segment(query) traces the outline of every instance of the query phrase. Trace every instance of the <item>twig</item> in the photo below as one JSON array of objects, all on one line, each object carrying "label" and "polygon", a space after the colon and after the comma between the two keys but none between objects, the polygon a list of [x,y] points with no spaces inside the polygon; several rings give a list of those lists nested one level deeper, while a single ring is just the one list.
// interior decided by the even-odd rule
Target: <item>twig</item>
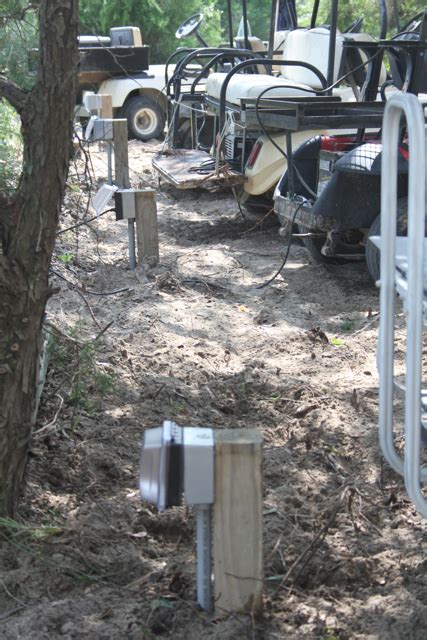
[{"label": "twig", "polygon": [[76,288],[77,289],[75,289],[77,293],[82,299],[87,307],[92,318],[99,330],[102,330],[101,326],[97,320],[91,307],[88,301],[80,290]]},{"label": "twig", "polygon": [[155,400],[166,385],[166,383],[162,383],[159,388],[156,392],[154,396],[153,395],[153,400]]},{"label": "twig", "polygon": [[265,220],[273,213],[274,209],[272,206],[263,217],[259,220],[251,227],[242,232],[242,236],[243,235],[250,232],[254,230],[258,227],[262,225]]},{"label": "twig", "polygon": [[304,561],[297,575],[295,576],[294,581],[299,577],[304,567],[309,561],[316,551],[318,544],[320,544],[326,536],[330,527],[334,521],[339,510],[343,499],[342,495],[339,500],[331,512],[327,521],[320,531],[316,535],[310,543],[293,562],[282,579],[278,589],[284,588],[287,580],[297,565],[304,560]]},{"label": "twig", "polygon": [[113,324],[114,322],[114,320],[112,320],[101,330],[93,340],[93,342],[96,342]]},{"label": "twig", "polygon": [[374,322],[379,320],[379,314],[375,316],[372,319],[362,327],[356,331],[351,334],[352,337],[362,332],[371,326]]},{"label": "twig", "polygon": [[64,332],[51,322],[47,320],[45,320],[43,324],[49,334],[50,333],[48,328],[52,328],[53,332],[59,335],[70,342],[77,345],[81,347],[85,346],[85,343],[75,338]]},{"label": "twig", "polygon": [[[130,287],[122,288],[107,292],[99,292],[85,289],[85,293],[88,294],[100,296],[105,296],[114,295],[123,292],[128,291]],[[74,290],[78,290],[78,285],[74,283],[69,280],[59,272],[51,267],[49,271],[64,281]]]},{"label": "twig", "polygon": [[18,598],[11,593],[6,586],[5,582],[0,578],[0,581],[5,591],[10,598],[17,602],[23,607],[27,607],[30,606],[26,604]]},{"label": "twig", "polygon": [[110,321],[92,340],[81,341],[75,338],[64,332],[55,325],[51,321],[45,320],[44,323],[44,327],[49,327],[60,336],[82,348],[97,341],[112,325],[115,321]]},{"label": "twig", "polygon": [[25,605],[18,607],[17,607],[8,612],[4,615],[0,616],[0,621],[3,621],[7,619],[16,613],[20,611],[26,607],[28,605],[23,606]]},{"label": "twig", "polygon": [[39,429],[35,431],[33,435],[34,437],[39,436],[49,430],[54,426],[56,422],[63,405],[64,401],[64,399],[58,394],[55,395],[60,399],[60,403],[58,408],[56,412],[55,413],[54,418],[48,423]]}]

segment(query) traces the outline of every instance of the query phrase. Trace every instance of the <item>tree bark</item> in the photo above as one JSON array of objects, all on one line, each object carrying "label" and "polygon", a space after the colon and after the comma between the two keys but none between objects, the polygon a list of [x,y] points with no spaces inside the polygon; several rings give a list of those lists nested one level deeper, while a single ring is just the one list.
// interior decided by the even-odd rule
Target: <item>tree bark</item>
[{"label": "tree bark", "polygon": [[0,77],[0,97],[7,99],[18,112],[21,118],[24,147],[23,169],[18,189],[11,198],[0,197],[0,466],[0,516],[13,517],[22,482],[33,428],[31,417],[35,394],[35,384],[38,362],[40,333],[46,302],[49,296],[48,274],[72,148],[72,126],[76,87],[78,16],[78,0],[42,0],[39,9],[39,26],[40,38],[37,82],[29,93]]}]

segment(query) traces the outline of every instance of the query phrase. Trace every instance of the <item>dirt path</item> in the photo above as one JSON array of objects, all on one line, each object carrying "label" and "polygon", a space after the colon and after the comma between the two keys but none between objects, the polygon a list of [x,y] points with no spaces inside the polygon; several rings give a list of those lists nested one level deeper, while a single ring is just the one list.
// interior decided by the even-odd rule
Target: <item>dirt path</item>
[{"label": "dirt path", "polygon": [[[377,390],[376,355],[378,296],[363,265],[320,267],[309,262],[304,248],[294,245],[283,273],[269,286],[261,287],[281,264],[284,246],[275,226],[243,220],[229,194],[179,193],[164,187],[157,193],[162,263],[146,277],[127,270],[126,227],[106,215],[88,227],[61,234],[51,282],[62,289],[50,304],[48,320],[75,341],[91,340],[112,320],[102,337],[79,352],[70,339],[56,339],[27,474],[28,486],[18,514],[22,526],[0,546],[0,637],[5,640],[67,638],[134,640],[157,637],[180,639],[220,638],[425,639],[427,624],[426,524],[408,501],[400,479],[381,461],[377,439]],[[166,418],[185,425],[258,428],[264,437],[266,610],[262,619],[234,615],[220,621],[197,610],[195,603],[194,521],[185,507],[160,514],[139,499],[137,488],[139,447],[144,429],[157,426]],[[155,145],[130,144],[132,186],[158,186],[149,169]],[[70,176],[71,191],[65,207],[63,228],[73,225],[80,200],[76,177]],[[94,151],[91,158],[99,182],[106,176],[105,155]],[[83,296],[64,281],[85,283]]]}]

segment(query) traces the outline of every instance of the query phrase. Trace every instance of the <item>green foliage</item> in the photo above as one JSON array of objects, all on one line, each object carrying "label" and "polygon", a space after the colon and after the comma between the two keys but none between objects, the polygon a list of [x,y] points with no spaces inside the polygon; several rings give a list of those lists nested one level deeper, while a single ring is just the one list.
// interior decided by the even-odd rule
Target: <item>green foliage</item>
[{"label": "green foliage", "polygon": [[0,529],[2,529],[10,536],[14,538],[19,538],[21,542],[25,539],[32,541],[42,541],[54,536],[62,533],[63,529],[57,526],[49,525],[32,526],[21,523],[9,518],[0,518]]},{"label": "green foliage", "polygon": [[174,0],[128,0],[118,3],[114,0],[80,0],[81,33],[94,33],[108,35],[109,28],[127,25],[138,26],[141,30],[144,43],[150,46],[150,58],[152,64],[164,62],[171,53],[179,46],[191,47],[197,45],[196,38],[190,38],[180,42],[175,37],[175,32],[179,25],[191,15],[200,11],[204,14],[205,20],[200,30],[203,36],[209,44],[217,44],[221,41],[220,16],[215,0],[189,0],[185,3],[178,3]]},{"label": "green foliage", "polygon": [[0,191],[6,193],[12,193],[16,187],[21,172],[22,158],[22,139],[20,131],[20,120],[15,110],[4,100],[0,100]]},{"label": "green foliage", "polygon": [[[25,12],[24,7],[28,4],[23,0],[2,0],[0,12],[0,73],[24,88],[30,88],[34,80],[29,72],[28,61],[28,51],[36,45],[36,20],[35,13],[30,11]],[[0,99],[0,192],[11,193],[16,189],[21,171],[22,161],[22,139],[20,131],[20,120],[14,109],[4,100]]]},{"label": "green foliage", "polygon": [[91,410],[96,409],[104,397],[116,393],[116,374],[106,371],[98,364],[97,359],[100,346],[98,342],[82,342],[81,337],[84,330],[84,323],[79,322],[68,332],[73,340],[60,340],[54,335],[49,346],[50,367],[70,375],[70,383],[66,403],[78,409]]},{"label": "green foliage", "polygon": [[34,82],[34,78],[29,71],[29,53],[31,49],[38,46],[37,23],[36,12],[23,10],[29,4],[22,0],[3,0],[0,12],[0,74],[15,82],[24,88],[31,88]]},{"label": "green foliage", "polygon": [[[216,45],[222,42],[228,42],[227,0],[189,0],[185,3],[178,3],[174,0],[124,0],[119,3],[114,0],[80,0],[81,32],[107,35],[110,27],[128,25],[140,27],[144,42],[151,47],[150,55],[152,64],[164,62],[170,54],[179,46],[198,46],[195,38],[179,41],[175,39],[175,32],[180,23],[193,14],[200,11],[206,18],[199,30],[209,45]],[[344,31],[357,17],[364,16],[363,30],[375,37],[379,36],[380,13],[379,0],[349,0],[339,3],[339,28]],[[270,26],[271,0],[248,0],[248,19],[252,35],[268,41]],[[422,0],[402,0],[395,4],[393,0],[386,0],[389,7],[389,31],[394,34],[396,22],[394,8],[397,3],[400,24],[423,8]],[[298,24],[303,27],[309,26],[314,0],[297,0]],[[329,20],[331,0],[321,0],[316,24],[327,24]],[[241,2],[232,2],[233,31],[236,36],[242,14]]]},{"label": "green foliage", "polygon": [[[338,26],[343,32],[356,18],[363,17],[363,22],[362,31],[378,38],[380,31],[380,0],[348,0],[345,2],[340,2],[338,10]],[[421,0],[386,0],[388,15],[388,35],[393,35],[397,30],[398,23],[402,25],[413,16],[424,8],[424,2]],[[313,4],[313,0],[297,0],[297,7],[299,26],[309,26]],[[317,24],[328,24],[331,4],[331,0],[321,0],[318,13]],[[398,15],[396,17],[396,7]]]},{"label": "green foliage", "polygon": [[65,252],[59,255],[58,254],[58,258],[62,263],[67,264],[71,262],[74,258],[74,254],[69,252]]},{"label": "green foliage", "polygon": [[[248,0],[247,6],[248,8],[248,21],[250,28],[251,34],[267,41],[269,37],[270,24],[271,0]],[[228,27],[227,0],[217,0],[217,5],[221,11],[221,24],[225,40],[228,42]],[[242,8],[240,2],[232,2],[232,19],[233,35],[236,35],[238,30],[240,21],[242,17]]]},{"label": "green foliage", "polygon": [[354,322],[350,320],[344,320],[341,325],[340,327],[342,331],[347,331],[345,332],[351,331],[354,327]]},{"label": "green foliage", "polygon": [[94,343],[89,343],[79,349],[76,355],[76,374],[67,401],[69,405],[88,410],[95,408],[96,404],[105,396],[115,392],[115,379],[113,375],[102,370],[96,362],[96,347]]}]

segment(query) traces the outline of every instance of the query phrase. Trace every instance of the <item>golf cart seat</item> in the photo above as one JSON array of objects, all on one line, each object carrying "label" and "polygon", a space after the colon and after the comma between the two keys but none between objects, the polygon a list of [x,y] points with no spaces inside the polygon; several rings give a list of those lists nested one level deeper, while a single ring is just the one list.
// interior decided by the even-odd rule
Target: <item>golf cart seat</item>
[{"label": "golf cart seat", "polygon": [[[300,96],[307,97],[316,95],[311,86],[289,80],[282,77],[277,77],[262,73],[258,74],[237,74],[232,78],[227,91],[227,102],[237,105],[240,105],[241,98],[252,98],[256,99],[264,90],[271,89],[268,93],[268,97],[288,97]],[[214,73],[208,77],[206,91],[209,96],[218,100],[220,99],[220,93],[225,78],[227,74],[223,73]]]},{"label": "golf cart seat", "polygon": [[[312,96],[323,89],[320,79],[311,71],[305,67],[280,65],[281,71],[280,75],[276,76],[252,74],[236,74],[231,78],[227,88],[226,101],[239,106],[241,98],[257,98],[267,87],[272,87],[267,97],[275,97]],[[284,41],[282,61],[297,61],[315,66],[325,78],[327,74],[329,45],[329,30],[322,28],[300,29],[289,32]],[[222,86],[227,74],[220,72],[211,74],[207,79],[206,92],[209,97],[219,100]],[[338,77],[338,73],[341,65],[344,37],[340,35],[336,35],[336,50],[334,72],[334,82]]]},{"label": "golf cart seat", "polygon": [[[274,36],[273,47],[273,58],[279,60],[283,59],[283,53],[286,39],[290,32],[289,30],[280,30],[275,32]],[[280,65],[273,65],[272,70],[277,73],[281,73],[282,69]]]},{"label": "golf cart seat", "polygon": [[[253,36],[248,36],[248,48],[256,54],[261,53],[266,53],[267,49],[264,42],[260,38]],[[241,49],[245,49],[245,41],[244,37],[234,37],[234,43],[235,47]],[[263,65],[257,65],[257,72],[260,74],[268,74],[268,68]]]},{"label": "golf cart seat", "polygon": [[[266,47],[264,43],[260,38],[253,36],[248,36],[248,48],[256,53],[262,53],[267,51]],[[234,43],[236,48],[245,49],[245,39],[242,37],[234,37]]]}]

